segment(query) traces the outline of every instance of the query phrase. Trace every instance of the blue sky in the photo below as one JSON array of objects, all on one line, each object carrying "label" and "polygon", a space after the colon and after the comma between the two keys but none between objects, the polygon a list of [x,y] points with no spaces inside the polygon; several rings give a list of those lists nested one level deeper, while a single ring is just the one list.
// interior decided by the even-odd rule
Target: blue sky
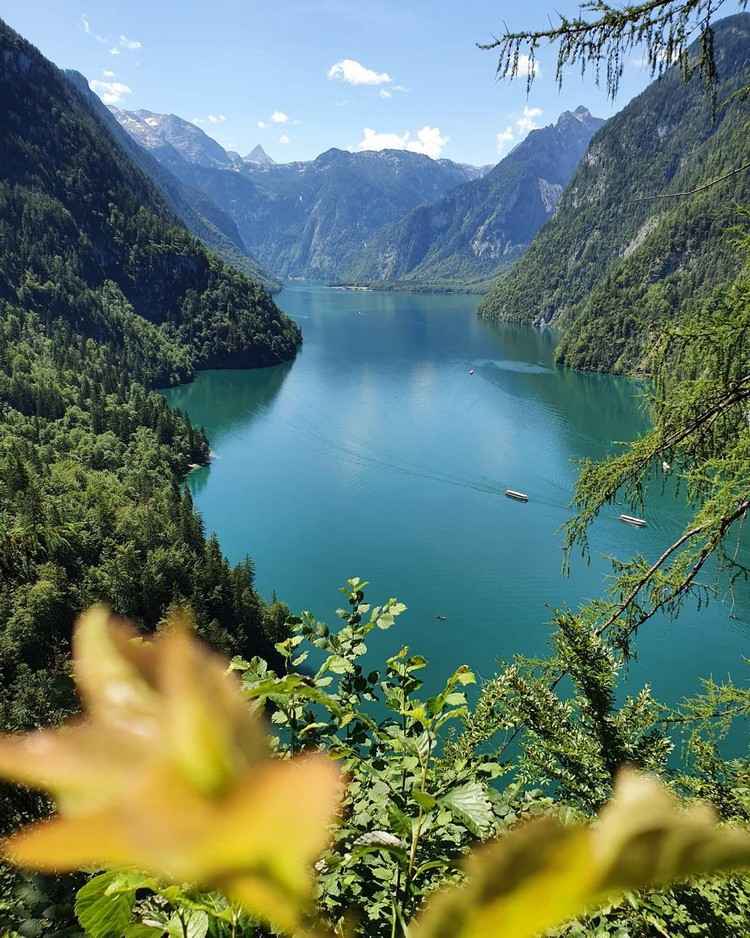
[{"label": "blue sky", "polygon": [[258,142],[278,161],[312,158],[330,147],[357,148],[399,146],[474,164],[495,163],[531,128],[555,121],[560,112],[584,104],[598,116],[608,117],[644,88],[650,78],[635,54],[626,66],[619,97],[613,105],[592,78],[570,73],[560,93],[554,79],[554,52],[544,49],[539,56],[539,72],[528,100],[524,81],[496,82],[493,53],[478,50],[474,44],[502,31],[504,21],[511,28],[542,27],[554,10],[573,15],[579,4],[549,0],[528,0],[524,3],[483,0],[275,0],[95,0],[56,0],[4,0],[2,17],[58,65],[83,71],[104,99],[129,109],[146,108],[196,120],[225,147],[245,154]]}]

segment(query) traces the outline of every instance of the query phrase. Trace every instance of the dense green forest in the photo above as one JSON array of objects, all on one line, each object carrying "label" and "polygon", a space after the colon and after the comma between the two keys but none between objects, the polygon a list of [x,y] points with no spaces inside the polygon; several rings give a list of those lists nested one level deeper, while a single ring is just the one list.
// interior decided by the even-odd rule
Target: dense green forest
[{"label": "dense green forest", "polygon": [[[494,319],[556,324],[562,329],[559,360],[571,367],[620,372],[644,370],[643,354],[664,321],[674,317],[688,300],[694,301],[732,279],[738,270],[737,253],[728,232],[746,219],[741,206],[750,202],[750,174],[741,173],[690,197],[674,198],[675,194],[699,187],[749,162],[750,99],[734,94],[750,80],[750,14],[741,14],[716,23],[714,41],[718,79],[713,100],[697,73],[685,84],[678,64],[620,111],[596,134],[580,167],[560,201],[556,216],[545,226],[521,261],[499,280],[480,306],[481,315]],[[694,46],[690,55],[697,58],[700,47]]]},{"label": "dense green forest", "polygon": [[[171,410],[154,388],[190,379],[197,368],[272,364],[292,357],[300,341],[299,329],[276,308],[266,290],[213,257],[176,221],[154,187],[118,146],[62,74],[4,24],[0,24],[0,542],[0,673],[2,677],[0,724],[11,730],[57,721],[76,706],[69,675],[69,641],[74,618],[94,600],[104,599],[145,628],[153,630],[173,603],[190,602],[201,633],[227,652],[274,654],[265,632],[274,617],[254,591],[252,562],[230,568],[214,538],[208,538],[181,483],[190,465],[208,461],[208,442],[186,417]],[[4,812],[3,827],[13,823],[12,813]]]},{"label": "dense green forest", "polygon": [[0,122],[1,208],[0,296],[47,319],[62,317],[84,335],[109,340],[113,334],[147,333],[143,320],[161,327],[146,358],[157,382],[168,383],[188,377],[194,368],[269,365],[292,357],[300,339],[298,329],[280,313],[263,287],[228,267],[204,249],[174,218],[152,183],[129,160],[62,73],[2,23],[0,27],[0,77]]}]

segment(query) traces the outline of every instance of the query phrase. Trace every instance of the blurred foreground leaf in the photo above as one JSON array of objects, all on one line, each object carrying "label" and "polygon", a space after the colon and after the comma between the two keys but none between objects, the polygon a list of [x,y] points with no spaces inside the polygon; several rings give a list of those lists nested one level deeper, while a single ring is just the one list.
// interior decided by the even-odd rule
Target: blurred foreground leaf
[{"label": "blurred foreground leaf", "polygon": [[104,608],[94,608],[78,622],[74,642],[74,673],[86,710],[84,718],[58,729],[0,738],[0,774],[16,782],[48,790],[57,800],[59,816],[17,832],[4,844],[6,857],[18,865],[52,872],[94,867],[135,867],[176,882],[193,882],[221,891],[258,917],[287,932],[296,929],[312,901],[312,863],[325,847],[341,795],[340,775],[327,756],[309,755],[289,760],[271,759],[261,721],[251,715],[234,676],[226,674],[225,664],[194,640],[186,623],[174,618],[154,642],[141,641],[127,624],[114,620]]},{"label": "blurred foreground leaf", "polygon": [[411,938],[485,938],[496,935],[530,938],[626,891],[663,885],[676,880],[750,865],[750,833],[743,830],[717,827],[712,809],[700,804],[683,810],[669,792],[654,779],[629,771],[622,772],[614,796],[594,825],[564,825],[550,816],[527,824],[473,854],[466,865],[467,883],[438,893],[409,932]]}]

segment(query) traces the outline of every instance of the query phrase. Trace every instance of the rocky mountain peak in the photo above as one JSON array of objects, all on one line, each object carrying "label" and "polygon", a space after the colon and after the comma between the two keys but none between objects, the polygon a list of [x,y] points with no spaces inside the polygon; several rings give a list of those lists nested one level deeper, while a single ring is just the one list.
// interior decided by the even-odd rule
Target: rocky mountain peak
[{"label": "rocky mountain peak", "polygon": [[254,163],[266,166],[275,165],[275,161],[267,154],[262,145],[258,144],[243,158],[244,162]]}]

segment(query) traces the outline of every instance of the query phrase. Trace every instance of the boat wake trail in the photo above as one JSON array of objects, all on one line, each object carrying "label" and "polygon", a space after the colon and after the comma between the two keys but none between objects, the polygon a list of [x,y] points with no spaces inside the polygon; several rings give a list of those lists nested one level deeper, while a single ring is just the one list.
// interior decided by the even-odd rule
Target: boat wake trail
[{"label": "boat wake trail", "polygon": [[[331,454],[356,465],[380,468],[408,477],[456,487],[492,496],[501,496],[509,486],[510,482],[498,479],[476,478],[443,471],[430,467],[389,458],[387,454],[375,455],[368,451],[366,444],[352,439],[346,444],[334,441],[310,424],[287,423],[296,434],[313,439],[322,452]],[[569,503],[553,498],[547,498],[536,493],[533,496],[533,503],[565,512],[569,511]],[[549,484],[562,492],[562,486],[548,479]]]}]

